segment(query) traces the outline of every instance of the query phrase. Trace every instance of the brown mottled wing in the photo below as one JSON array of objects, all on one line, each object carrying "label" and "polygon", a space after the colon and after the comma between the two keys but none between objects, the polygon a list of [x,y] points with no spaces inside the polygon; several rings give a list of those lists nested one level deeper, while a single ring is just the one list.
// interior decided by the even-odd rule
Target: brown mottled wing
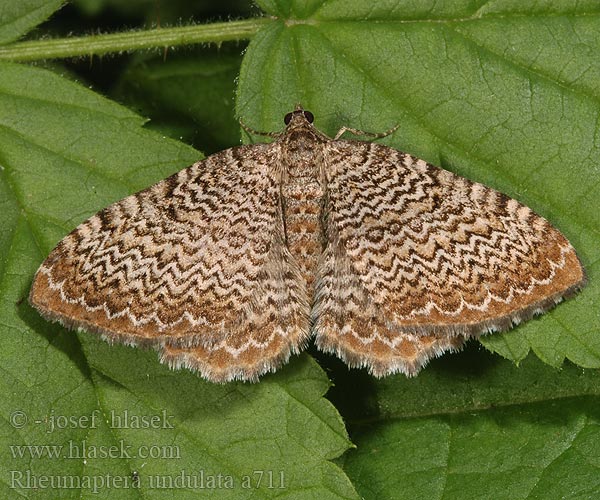
[{"label": "brown mottled wing", "polygon": [[305,288],[284,245],[279,190],[279,145],[241,146],[221,152],[103,210],[83,223],[59,243],[36,273],[29,301],[48,319],[57,320],[65,325],[103,334],[108,339],[136,345],[150,345],[160,350],[162,361],[195,369],[210,380],[255,379],[262,373],[275,369],[304,343],[309,333],[309,307]]},{"label": "brown mottled wing", "polygon": [[326,171],[329,197],[325,209],[325,229],[328,243],[317,278],[317,298],[313,311],[317,345],[323,350],[335,353],[353,366],[366,366],[378,377],[398,371],[413,375],[432,357],[460,347],[465,339],[490,331],[502,331],[547,309],[585,284],[584,272],[573,248],[561,233],[527,207],[490,188],[467,180],[411,156],[381,145],[357,141],[332,141],[326,150]]}]

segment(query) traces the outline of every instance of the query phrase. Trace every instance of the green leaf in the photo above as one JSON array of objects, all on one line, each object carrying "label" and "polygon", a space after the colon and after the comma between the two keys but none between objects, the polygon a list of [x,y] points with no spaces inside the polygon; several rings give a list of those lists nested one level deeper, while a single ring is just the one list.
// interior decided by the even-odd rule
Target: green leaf
[{"label": "green leaf", "polygon": [[[77,334],[42,320],[26,301],[33,273],[52,247],[72,228],[99,209],[199,159],[201,155],[189,147],[142,128],[143,119],[124,108],[53,73],[15,64],[0,64],[0,98],[0,330],[4,345],[0,351],[1,465],[0,495],[5,498],[18,495],[51,498],[164,498],[165,491],[179,499],[215,494],[220,498],[268,498],[285,494],[300,498],[357,498],[345,474],[329,460],[342,454],[350,444],[339,414],[323,395],[330,385],[322,370],[305,354],[274,375],[265,377],[261,384],[212,384],[187,371],[174,372],[159,363],[155,352],[109,345],[86,333]],[[139,486],[131,481],[134,470],[139,476]],[[55,483],[66,476],[76,483]]]},{"label": "green leaf", "polygon": [[[600,461],[598,450],[600,435],[598,423],[597,404],[584,400],[574,400],[568,406],[551,402],[509,409],[500,408],[484,413],[474,413],[469,415],[434,417],[396,423],[391,422],[372,427],[368,436],[357,440],[359,451],[349,457],[345,466],[363,498],[450,498],[463,499],[488,498],[512,500],[518,498],[596,498],[600,489],[598,470]],[[593,417],[583,415],[595,412]]]},{"label": "green leaf", "polygon": [[62,6],[64,0],[22,0],[18,1],[6,0],[0,0],[0,44],[4,44],[16,40],[25,34],[34,27],[44,21]]},{"label": "green leaf", "polygon": [[[377,381],[363,370],[349,370],[339,361],[310,349],[336,383],[327,395],[347,422],[356,449],[329,463],[349,446],[339,415],[321,396],[328,385],[321,370],[306,354],[257,385],[211,385],[186,372],[171,372],[157,363],[155,353],[104,344],[89,334],[75,334],[41,320],[25,302],[33,272],[50,249],[67,231],[96,210],[195,160],[199,153],[140,128],[144,120],[111,102],[45,71],[1,65],[0,69],[0,329],[4,343],[0,355],[0,394],[2,450],[0,492],[11,498],[11,471],[31,471],[36,474],[94,477],[109,473],[127,479],[137,470],[142,488],[102,488],[94,497],[163,498],[167,489],[149,487],[150,478],[158,474],[176,479],[182,471],[231,474],[238,483],[247,466],[275,473],[283,469],[286,488],[233,489],[169,489],[169,496],[355,498],[354,486],[363,498],[599,498],[599,371],[586,368],[600,367],[599,262],[598,121],[600,4],[595,0],[510,0],[380,1],[310,1],[260,0],[259,4],[273,19],[252,41],[244,56],[237,91],[236,109],[246,125],[264,131],[282,130],[282,118],[298,101],[315,113],[317,126],[332,135],[343,125],[379,132],[400,123],[398,132],[382,141],[502,191],[531,206],[565,233],[580,253],[590,281],[584,292],[548,313],[505,334],[488,336],[481,341],[499,357],[472,341],[463,352],[434,360],[416,379],[398,375]],[[200,113],[204,95],[189,95],[191,111],[184,109],[191,82],[206,68],[217,68],[220,60],[197,54],[169,54],[163,66],[156,60],[131,66],[117,96],[162,121],[157,129],[188,136],[205,119]],[[181,450],[181,459],[13,459],[11,444],[83,443],[94,445],[149,445]],[[10,415],[21,408],[31,419],[54,415],[85,416],[100,410],[101,422],[94,430],[80,425],[48,433],[45,423],[16,428]],[[176,429],[126,429],[107,425],[103,419],[126,409],[133,415],[160,416],[164,408]],[[20,490],[22,496],[88,497],[91,489],[52,489]],[[202,87],[222,98],[232,89],[222,73]],[[232,116],[213,117],[224,126],[218,138],[237,137]]]},{"label": "green leaf", "polygon": [[[455,499],[493,498],[503,499],[532,498],[595,498],[600,490],[599,470],[600,466],[600,415],[598,401],[600,393],[600,373],[596,370],[585,373],[569,364],[559,372],[530,357],[518,368],[507,361],[496,358],[483,363],[477,359],[482,357],[468,350],[454,360],[435,363],[437,370],[429,370],[411,381],[394,376],[376,384],[357,378],[347,382],[348,387],[336,387],[332,398],[355,415],[347,415],[357,449],[343,456],[343,466],[363,498],[434,498]],[[359,414],[344,397],[349,386],[355,394],[368,394],[369,402]]]},{"label": "green leaf", "polygon": [[[321,355],[336,385],[329,394],[349,425],[356,450],[347,453],[340,462],[363,498],[594,498],[600,495],[598,418],[600,373],[572,367],[565,358],[587,368],[600,368],[600,297],[598,246],[600,239],[600,195],[597,174],[600,149],[597,129],[600,61],[596,56],[600,48],[600,5],[596,2],[456,1],[436,2],[260,2],[269,14],[281,17],[255,35],[244,58],[239,81],[237,109],[244,122],[258,130],[281,130],[281,118],[299,102],[314,113],[316,126],[332,136],[342,125],[380,133],[399,123],[399,130],[382,142],[516,197],[557,226],[574,244],[586,268],[590,282],[582,293],[546,314],[507,333],[483,337],[482,344],[512,361],[488,354],[473,341],[462,354],[448,355],[434,362],[414,380],[399,375],[380,380]],[[565,367],[559,372],[529,356],[531,350],[548,365]]]},{"label": "green leaf", "polygon": [[437,2],[433,8],[416,2],[370,4],[358,2],[340,2],[263,4],[273,14],[294,12],[296,22],[275,21],[257,34],[244,57],[239,82],[237,109],[244,121],[257,130],[281,130],[281,118],[299,102],[314,113],[316,126],[332,136],[343,125],[370,131],[384,131],[399,123],[399,129],[384,142],[515,197],[555,224],[572,242],[584,262],[590,283],[582,294],[551,312],[508,333],[483,338],[484,346],[518,362],[532,349],[544,361],[558,367],[566,358],[585,367],[600,367],[600,325],[597,244],[600,234],[600,192],[594,179],[600,150],[597,134],[599,81],[592,76],[600,71],[599,61],[591,56],[600,50],[600,6],[595,2],[581,3],[545,2],[526,15],[519,2],[476,3],[471,1]]}]

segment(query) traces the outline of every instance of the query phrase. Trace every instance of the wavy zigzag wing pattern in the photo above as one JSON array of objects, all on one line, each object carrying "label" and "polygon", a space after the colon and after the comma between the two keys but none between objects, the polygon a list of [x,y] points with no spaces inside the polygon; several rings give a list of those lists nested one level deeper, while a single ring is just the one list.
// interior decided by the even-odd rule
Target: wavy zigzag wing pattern
[{"label": "wavy zigzag wing pattern", "polygon": [[413,375],[431,358],[449,350],[459,349],[467,338],[494,331],[503,331],[548,309],[583,286],[585,279],[583,269],[573,248],[566,238],[547,221],[519,202],[481,184],[470,181],[404,153],[376,143],[338,140],[330,143],[326,154],[328,195],[325,228],[329,242],[318,277],[319,287],[313,315],[316,319],[317,344],[322,350],[335,353],[352,366],[365,366],[378,377],[397,372]]},{"label": "wavy zigzag wing pattern", "polygon": [[278,367],[303,348],[312,334],[321,350],[337,354],[351,366],[365,367],[377,377],[399,372],[414,376],[432,357],[460,348],[466,339],[493,331],[503,331],[553,306],[585,285],[585,274],[573,247],[550,223],[516,200],[393,149],[369,142],[331,139],[312,126],[313,115],[299,106],[285,117],[286,128],[273,143],[243,146],[223,151],[97,213],[62,240],[36,272],[29,300],[46,319],[100,334],[110,341],[154,347],[169,366],[193,368],[210,381],[254,380]]},{"label": "wavy zigzag wing pattern", "polygon": [[221,152],[103,210],[83,223],[59,243],[36,273],[29,300],[47,319],[60,321],[64,325],[102,334],[106,339],[134,345],[152,346],[161,352],[161,359],[175,367],[185,366],[197,370],[209,380],[220,382],[235,379],[255,380],[259,375],[276,368],[304,345],[309,333],[306,291],[283,244],[284,236],[278,194],[281,173],[276,170],[278,150],[276,144],[239,147]]}]

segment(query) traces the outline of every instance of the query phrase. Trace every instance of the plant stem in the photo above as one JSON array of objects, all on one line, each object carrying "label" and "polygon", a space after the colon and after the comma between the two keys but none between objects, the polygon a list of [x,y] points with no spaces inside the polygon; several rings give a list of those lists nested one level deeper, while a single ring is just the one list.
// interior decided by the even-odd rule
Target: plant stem
[{"label": "plant stem", "polygon": [[127,52],[141,49],[171,47],[202,43],[220,43],[226,41],[242,40],[251,38],[258,30],[262,26],[272,21],[268,18],[253,18],[251,19],[202,25],[160,28],[143,31],[134,31],[119,33],[55,39],[37,40],[19,42],[0,47],[0,60],[27,61],[47,59],[101,55],[113,52]]}]

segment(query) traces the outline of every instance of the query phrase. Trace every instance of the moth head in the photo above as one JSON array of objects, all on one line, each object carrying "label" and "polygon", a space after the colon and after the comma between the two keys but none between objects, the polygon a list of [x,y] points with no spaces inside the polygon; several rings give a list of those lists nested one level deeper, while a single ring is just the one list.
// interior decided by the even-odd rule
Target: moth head
[{"label": "moth head", "polygon": [[285,125],[288,126],[291,124],[305,124],[307,123],[312,124],[314,120],[314,116],[312,112],[303,109],[301,105],[298,104],[295,110],[285,115],[284,120]]}]

